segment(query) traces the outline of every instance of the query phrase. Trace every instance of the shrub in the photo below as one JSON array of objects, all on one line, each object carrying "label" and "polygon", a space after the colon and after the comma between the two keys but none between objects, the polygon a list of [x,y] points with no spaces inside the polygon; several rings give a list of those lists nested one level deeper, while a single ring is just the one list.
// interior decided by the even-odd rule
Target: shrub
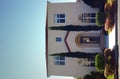
[{"label": "shrub", "polygon": [[90,79],[92,77],[88,74],[84,76],[83,79]]},{"label": "shrub", "polygon": [[82,79],[82,77],[77,77],[74,79]]},{"label": "shrub", "polygon": [[97,54],[95,58],[95,66],[97,71],[99,72],[103,72],[104,70],[105,63],[104,58],[104,56],[100,54]]},{"label": "shrub", "polygon": [[109,3],[106,3],[104,7],[105,12],[108,13],[111,11],[111,7]]},{"label": "shrub", "polygon": [[105,21],[106,17],[106,14],[103,12],[98,12],[96,15],[96,24],[99,26],[104,26]]},{"label": "shrub", "polygon": [[103,76],[105,75],[102,73],[92,71],[90,74],[88,74],[84,75],[83,79],[107,79]]},{"label": "shrub", "polygon": [[107,77],[110,75],[112,75],[114,72],[115,71],[111,69],[111,65],[110,64],[106,64],[104,72],[104,76]]},{"label": "shrub", "polygon": [[114,26],[114,18],[110,16],[107,16],[106,20],[105,21],[105,28],[104,26],[105,31],[112,31],[112,30]]},{"label": "shrub", "polygon": [[110,68],[114,73],[115,67],[115,50],[107,49],[104,50],[104,55],[106,63],[107,64],[111,66],[111,68]]}]

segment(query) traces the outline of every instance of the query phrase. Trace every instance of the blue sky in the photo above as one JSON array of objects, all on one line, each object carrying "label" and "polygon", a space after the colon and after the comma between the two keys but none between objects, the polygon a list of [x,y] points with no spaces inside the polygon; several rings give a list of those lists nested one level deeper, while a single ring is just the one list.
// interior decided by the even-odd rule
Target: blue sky
[{"label": "blue sky", "polygon": [[[49,78],[46,77],[46,71],[45,52],[45,26],[46,8],[46,1],[44,0],[0,0],[0,79],[70,79],[72,78],[64,77],[59,77],[53,76]],[[76,1],[74,0],[59,0],[64,2],[69,1]],[[48,1],[54,2],[58,2],[58,0],[50,0]]]}]

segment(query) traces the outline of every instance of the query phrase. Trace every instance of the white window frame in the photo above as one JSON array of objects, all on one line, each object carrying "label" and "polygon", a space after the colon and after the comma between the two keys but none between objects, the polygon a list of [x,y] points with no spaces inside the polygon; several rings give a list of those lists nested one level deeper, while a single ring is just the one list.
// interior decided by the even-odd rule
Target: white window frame
[{"label": "white window frame", "polygon": [[55,56],[54,59],[54,64],[57,65],[65,65],[65,57],[62,57],[63,59],[62,58],[61,60],[61,56]]},{"label": "white window frame", "polygon": [[[65,23],[66,21],[66,15],[63,13],[59,14],[55,14],[54,17],[54,22],[57,23]],[[64,17],[61,17],[62,14]],[[64,20],[63,22],[61,21]]]},{"label": "white window frame", "polygon": [[[82,22],[91,23],[96,23],[96,19],[96,14],[95,16],[95,17],[92,17],[92,14],[95,14],[97,13],[83,13],[82,16]],[[93,19],[95,20],[95,22],[92,22],[92,18]],[[88,15],[89,15],[89,16],[88,17]]]}]

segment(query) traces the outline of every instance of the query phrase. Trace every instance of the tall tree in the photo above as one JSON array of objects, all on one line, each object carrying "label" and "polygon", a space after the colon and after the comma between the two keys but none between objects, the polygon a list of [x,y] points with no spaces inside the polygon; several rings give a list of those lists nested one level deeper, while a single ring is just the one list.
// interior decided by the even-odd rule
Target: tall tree
[{"label": "tall tree", "polygon": [[107,1],[108,0],[83,0],[84,3],[92,7],[93,8],[99,8],[100,12],[104,12],[104,6]]},{"label": "tall tree", "polygon": [[105,4],[107,1],[108,0],[83,0],[84,3],[92,7],[93,8],[98,8],[103,9]]},{"label": "tall tree", "polygon": [[82,26],[76,25],[67,25],[65,26],[53,26],[48,28],[51,30],[57,30],[70,31],[97,31],[102,29],[104,27],[99,27],[95,25]]},{"label": "tall tree", "polygon": [[79,58],[91,58],[95,57],[98,53],[91,53],[79,52],[66,52],[62,53],[59,53],[51,54],[51,56],[59,56],[66,57]]}]

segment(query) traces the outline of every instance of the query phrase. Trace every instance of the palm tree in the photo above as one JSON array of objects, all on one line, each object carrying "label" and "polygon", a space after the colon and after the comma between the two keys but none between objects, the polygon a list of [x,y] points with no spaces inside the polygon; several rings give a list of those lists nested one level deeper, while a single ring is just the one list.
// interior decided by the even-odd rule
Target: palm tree
[{"label": "palm tree", "polygon": [[96,25],[90,25],[86,26],[72,25],[68,25],[64,26],[53,26],[48,28],[51,30],[56,30],[69,31],[97,31],[102,29],[104,27],[99,27]]}]

